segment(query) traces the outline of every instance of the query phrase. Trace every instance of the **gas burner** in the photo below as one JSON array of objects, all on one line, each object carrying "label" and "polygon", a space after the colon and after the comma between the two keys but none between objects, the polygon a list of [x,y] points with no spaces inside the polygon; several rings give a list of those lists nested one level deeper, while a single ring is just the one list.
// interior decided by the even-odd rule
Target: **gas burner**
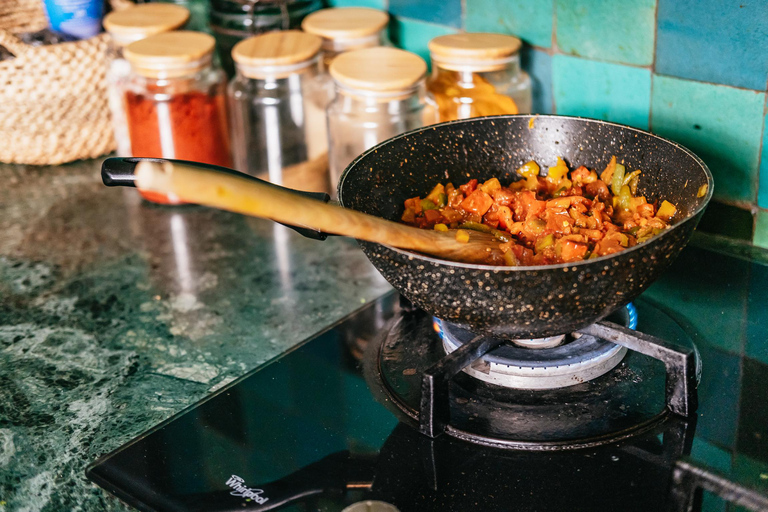
[{"label": "gas burner", "polygon": [[582,448],[605,444],[641,434],[668,420],[671,414],[689,418],[694,414],[697,404],[696,388],[700,375],[700,364],[696,349],[687,333],[665,313],[646,303],[638,302],[636,318],[632,309],[622,309],[607,320],[566,336],[564,343],[556,347],[536,349],[516,346],[499,339],[478,336],[442,322],[443,340],[435,330],[434,319],[421,311],[402,312],[390,321],[380,336],[368,346],[363,360],[371,387],[381,389],[381,397],[403,420],[416,426],[422,434],[433,437],[446,433],[453,437],[479,444],[504,448],[543,451]]},{"label": "gas burner", "polygon": [[[475,361],[462,371],[480,380],[504,387],[520,389],[553,389],[576,385],[591,380],[607,373],[619,364],[627,352],[626,348],[593,336],[576,333],[531,340],[515,340],[511,343],[502,344]],[[442,340],[444,351],[449,354],[477,337],[473,332],[435,318],[435,328]],[[634,330],[637,325],[637,315],[635,306],[630,304],[610,316],[608,320]]]}]

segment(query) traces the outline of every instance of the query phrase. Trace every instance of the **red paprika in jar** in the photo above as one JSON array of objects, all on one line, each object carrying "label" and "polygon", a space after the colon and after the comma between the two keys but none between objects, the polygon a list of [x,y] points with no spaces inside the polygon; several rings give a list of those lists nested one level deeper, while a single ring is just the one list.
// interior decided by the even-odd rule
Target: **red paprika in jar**
[{"label": "red paprika in jar", "polygon": [[[232,165],[227,121],[225,91],[226,83],[223,72],[212,67],[211,58],[215,43],[213,38],[205,34],[186,31],[177,31],[155,35],[125,47],[125,57],[132,65],[132,74],[125,92],[126,115],[133,156],[181,159],[228,167]],[[180,198],[139,190],[143,197],[150,201],[163,204],[181,204]]]}]

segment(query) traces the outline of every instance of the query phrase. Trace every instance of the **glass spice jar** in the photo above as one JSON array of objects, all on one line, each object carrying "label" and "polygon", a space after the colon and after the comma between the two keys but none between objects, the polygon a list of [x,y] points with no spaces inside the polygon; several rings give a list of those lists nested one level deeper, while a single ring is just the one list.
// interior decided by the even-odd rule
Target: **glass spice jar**
[{"label": "glass spice jar", "polygon": [[238,43],[231,53],[236,66],[236,76],[231,82],[228,89],[233,137],[233,151],[237,169],[277,184],[306,191],[323,192],[328,191],[327,154],[327,141],[324,111],[316,107],[309,99],[314,94],[312,88],[317,71],[321,38],[295,30],[258,35]]},{"label": "glass spice jar", "polygon": [[318,84],[315,88],[318,94],[313,100],[317,103],[319,107],[325,109],[334,97],[334,88],[333,81],[328,71],[331,61],[342,53],[353,50],[382,46],[391,46],[385,32],[389,17],[386,12],[369,8],[350,7],[322,9],[310,14],[303,21],[301,26],[303,31],[322,37],[322,44],[320,72],[315,79]]},{"label": "glass spice jar", "polygon": [[340,55],[331,62],[330,73],[336,85],[336,96],[327,109],[329,145],[329,161],[332,191],[336,189],[342,173],[348,164],[366,150],[383,141],[404,132],[435,122],[435,109],[430,107],[423,82],[427,68],[425,62],[415,54],[394,48],[381,47],[351,51]]},{"label": "glass spice jar", "polygon": [[268,32],[281,30],[298,29],[306,15],[323,7],[323,0],[210,0],[210,27],[217,41],[217,52],[227,76],[232,78],[235,73],[231,52],[235,44],[249,37]]},{"label": "glass spice jar", "polygon": [[429,46],[432,62],[432,73],[426,84],[438,106],[440,122],[491,115],[530,113],[532,98],[530,77],[520,67],[519,51],[522,43],[518,38],[507,35],[484,33],[463,33],[437,37],[430,41]]},{"label": "glass spice jar", "polygon": [[113,129],[117,145],[117,156],[131,156],[131,150],[123,98],[125,85],[130,75],[131,69],[130,65],[123,55],[123,49],[126,45],[153,35],[178,29],[188,21],[190,14],[188,10],[180,6],[163,4],[142,4],[119,11],[113,11],[104,18],[103,25],[110,36],[108,48],[109,66],[106,77],[107,81],[108,104],[111,110]]},{"label": "glass spice jar", "polygon": [[[124,50],[125,58],[131,63],[132,71],[126,86],[125,99],[127,120],[133,156],[180,159],[230,167],[231,159],[226,108],[226,81],[222,71],[213,67],[211,63],[215,42],[213,36],[189,31],[175,31],[152,36],[129,45]],[[144,199],[163,204],[178,204],[182,202],[176,197],[140,191]]]}]

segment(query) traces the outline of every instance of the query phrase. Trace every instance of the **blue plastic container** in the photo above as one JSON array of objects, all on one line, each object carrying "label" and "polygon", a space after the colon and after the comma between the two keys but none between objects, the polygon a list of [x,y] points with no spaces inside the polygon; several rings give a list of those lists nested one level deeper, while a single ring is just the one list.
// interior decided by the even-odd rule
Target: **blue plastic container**
[{"label": "blue plastic container", "polygon": [[103,0],[44,0],[44,5],[51,29],[83,39],[92,37],[102,31],[101,22],[103,14]]}]

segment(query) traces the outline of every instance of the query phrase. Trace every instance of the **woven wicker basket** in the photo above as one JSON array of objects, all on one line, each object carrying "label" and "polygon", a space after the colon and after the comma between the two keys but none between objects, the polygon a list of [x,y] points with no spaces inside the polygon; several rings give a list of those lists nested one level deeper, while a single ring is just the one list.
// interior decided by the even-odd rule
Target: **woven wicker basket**
[{"label": "woven wicker basket", "polygon": [[0,0],[0,43],[17,57],[0,62],[0,162],[30,164],[59,164],[85,158],[93,158],[113,151],[115,147],[106,93],[107,36],[103,34],[86,40],[32,48],[14,37],[11,33],[30,32],[45,28],[47,24],[40,0]]}]

